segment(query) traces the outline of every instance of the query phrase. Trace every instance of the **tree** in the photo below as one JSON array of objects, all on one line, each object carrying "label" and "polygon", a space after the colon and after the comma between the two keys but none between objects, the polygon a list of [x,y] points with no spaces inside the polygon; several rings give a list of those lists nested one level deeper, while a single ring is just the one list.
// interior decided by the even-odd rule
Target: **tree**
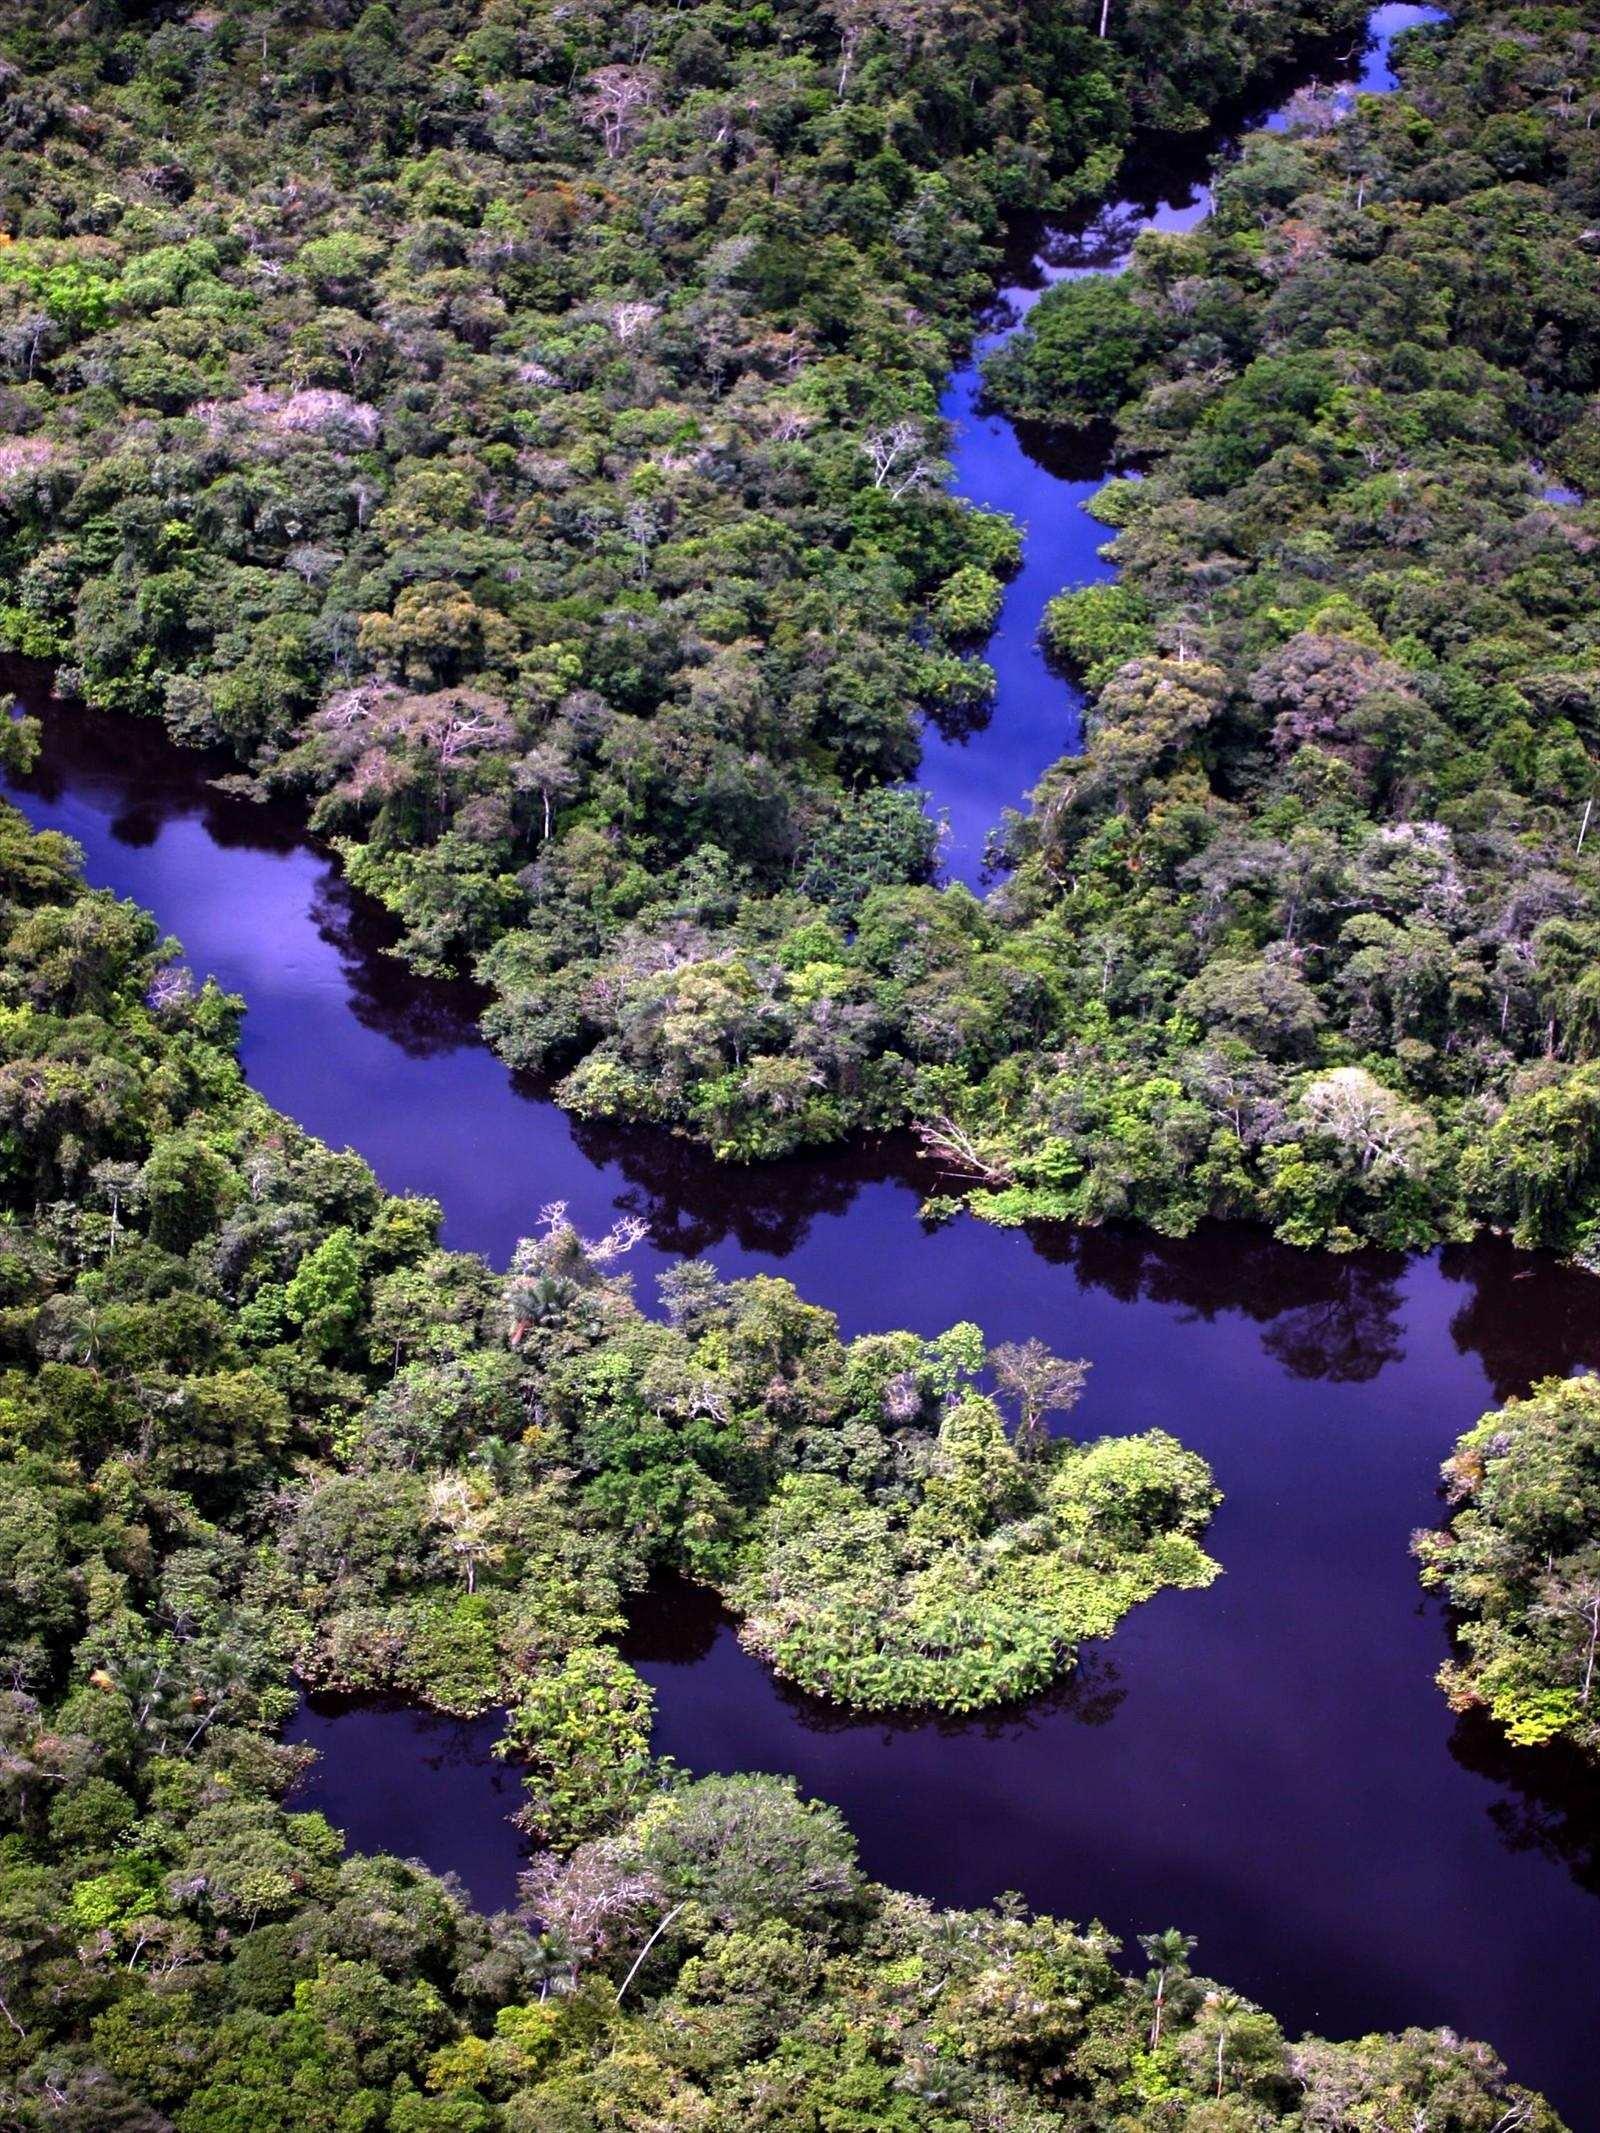
[{"label": "tree", "polygon": [[1310,743],[1342,754],[1363,772],[1369,767],[1372,753],[1360,723],[1361,708],[1381,691],[1407,693],[1405,672],[1367,643],[1323,632],[1302,632],[1257,668],[1250,681],[1251,697],[1265,708],[1276,712],[1272,744],[1285,757]]},{"label": "tree", "polygon": [[1427,1116],[1419,1107],[1385,1087],[1365,1068],[1349,1066],[1332,1069],[1309,1082],[1298,1099],[1298,1112],[1309,1132],[1329,1138],[1356,1163],[1361,1175],[1415,1177],[1422,1171],[1431,1152],[1433,1136]]},{"label": "tree", "polygon": [[567,1859],[549,1851],[520,1878],[521,1914],[550,1940],[575,1982],[587,1966],[603,1960],[627,1943],[641,1921],[665,1908],[661,1882],[633,1845],[610,1838],[583,1843]]},{"label": "tree", "polygon": [[1084,756],[1064,759],[1048,773],[1036,796],[1040,832],[1047,840],[1062,837],[1074,817],[1114,807],[1119,814],[1139,814],[1144,786],[1165,759],[1180,751],[1214,719],[1226,688],[1226,675],[1210,664],[1143,656],[1118,667],[1098,693]]},{"label": "tree", "polygon": [[364,1269],[354,1234],[347,1226],[339,1226],[303,1260],[285,1289],[285,1307],[290,1318],[303,1327],[307,1338],[320,1353],[335,1353],[345,1345],[359,1318],[365,1294]]},{"label": "tree", "polygon": [[643,67],[612,64],[597,69],[586,78],[585,93],[578,101],[579,116],[601,135],[607,157],[615,159],[633,137],[656,98],[656,83],[653,74]]},{"label": "tree", "polygon": [[1189,1955],[1197,1944],[1194,1938],[1173,1927],[1158,1933],[1139,1936],[1139,1944],[1152,1965],[1147,1984],[1147,1993],[1152,2003],[1152,2020],[1148,2047],[1153,2051],[1160,2045],[1163,2018],[1170,1985],[1189,1976]]},{"label": "tree", "polygon": [[1595,1557],[1594,1567],[1548,1576],[1539,1582],[1539,1601],[1530,1611],[1531,1620],[1574,1626],[1579,1633],[1581,1678],[1578,1703],[1587,1710],[1595,1678],[1597,1648],[1600,1644],[1600,1549],[1589,1552]]},{"label": "tree", "polygon": [[653,1780],[649,1749],[654,1696],[646,1684],[608,1647],[580,1647],[524,1685],[521,1698],[508,1715],[505,1734],[494,1750],[497,1755],[527,1759],[534,1767],[524,1783],[528,1801],[517,1817],[523,1826],[564,1850],[605,1830],[634,1809]]},{"label": "tree", "polygon": [[1593,1377],[1543,1380],[1524,1398],[1486,1416],[1460,1439],[1444,1470],[1452,1507],[1449,1527],[1413,1536],[1425,1584],[1444,1589],[1461,1620],[1460,1650],[1440,1672],[1440,1681],[1455,1706],[1484,1705],[1518,1743],[1538,1743],[1564,1733],[1591,1757],[1600,1755],[1600,1730],[1594,1693],[1600,1635],[1600,1498],[1592,1456],[1600,1390]]},{"label": "tree", "polygon": [[1183,1064],[1185,1082],[1193,1093],[1242,1146],[1258,1144],[1269,1137],[1284,1120],[1285,1106],[1282,1100],[1283,1074],[1256,1055],[1247,1044],[1234,1037],[1190,1054]]},{"label": "tree", "polygon": [[1219,1035],[1225,1046],[1230,1039],[1271,1060],[1307,1053],[1326,1016],[1318,996],[1298,972],[1292,954],[1279,952],[1258,958],[1218,957],[1185,986],[1178,999],[1179,1011]]},{"label": "tree", "polygon": [[14,696],[0,696],[0,766],[14,773],[25,774],[33,768],[42,745],[43,727],[36,717],[19,714]]},{"label": "tree", "polygon": [[1216,2095],[1219,2099],[1223,2093],[1226,2048],[1231,2031],[1240,2017],[1252,2011],[1250,2003],[1235,1993],[1224,1990],[1209,1993],[1203,2006],[1216,2025]]},{"label": "tree", "polygon": [[669,1895],[689,1901],[710,1925],[723,1932],[746,1931],[769,1919],[782,1919],[809,1932],[822,1932],[857,1903],[861,1891],[854,1840],[834,1807],[802,1799],[792,1778],[737,1775],[707,1777],[648,1806],[630,1833],[642,1859]]},{"label": "tree", "polygon": [[860,440],[860,448],[871,469],[873,489],[885,492],[896,501],[935,480],[939,467],[929,450],[924,425],[911,418],[902,418],[868,432]]},{"label": "tree", "polygon": [[436,1476],[429,1484],[428,1503],[430,1517],[444,1536],[442,1546],[462,1566],[467,1594],[475,1593],[478,1570],[503,1560],[507,1550],[497,1536],[501,1521],[498,1502],[486,1482],[457,1473],[447,1473]]},{"label": "tree", "polygon": [[552,833],[554,808],[575,789],[579,782],[579,772],[557,737],[540,742],[526,751],[513,768],[513,780],[519,789],[536,793],[542,805],[542,837],[548,843]]},{"label": "tree", "polygon": [[1004,1343],[989,1352],[989,1361],[1002,1392],[1018,1403],[1017,1445],[1023,1455],[1036,1458],[1044,1443],[1043,1419],[1047,1413],[1069,1411],[1081,1396],[1090,1366],[1086,1361],[1067,1361],[1057,1357],[1036,1337],[1024,1343]]},{"label": "tree", "polygon": [[1266,2083],[1281,2077],[1285,2061],[1284,2040],[1276,2022],[1244,1997],[1220,1985],[1207,1989],[1194,2016],[1194,2022],[1177,2043],[1182,2065],[1198,2087],[1204,2081],[1218,2100],[1223,2096],[1229,2073],[1244,2093],[1257,2097]]},{"label": "tree", "polygon": [[983,363],[984,393],[1012,414],[1060,423],[1085,424],[1111,416],[1131,395],[1164,336],[1156,311],[1138,302],[1128,276],[1091,275],[1062,281],[1044,292],[1024,327]]},{"label": "tree", "polygon": [[88,1676],[91,1686],[121,1698],[129,1710],[134,1726],[163,1752],[179,1746],[194,1711],[186,1672],[172,1650],[133,1651],[109,1665],[95,1666]]}]

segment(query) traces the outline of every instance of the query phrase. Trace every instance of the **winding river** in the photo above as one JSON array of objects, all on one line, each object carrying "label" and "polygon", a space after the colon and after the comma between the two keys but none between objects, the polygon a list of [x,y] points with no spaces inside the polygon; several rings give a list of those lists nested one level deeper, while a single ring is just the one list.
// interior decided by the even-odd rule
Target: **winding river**
[{"label": "winding river", "polygon": [[[1113,536],[1083,508],[1107,479],[1105,438],[1065,438],[1034,424],[1015,423],[983,409],[979,364],[1014,329],[1047,286],[1065,279],[1117,272],[1128,263],[1136,237],[1145,231],[1179,232],[1193,227],[1210,209],[1210,161],[1244,130],[1285,126],[1294,94],[1317,78],[1302,71],[1284,85],[1287,100],[1264,112],[1260,104],[1226,117],[1203,135],[1152,140],[1123,169],[1126,193],[1073,224],[1057,227],[1034,219],[1019,225],[1002,281],[966,362],[948,379],[939,410],[954,432],[954,492],[979,505],[1013,514],[1026,532],[1022,567],[1008,586],[996,628],[982,653],[997,675],[994,713],[974,732],[928,730],[917,780],[948,823],[942,858],[948,876],[981,887],[988,836],[1055,760],[1081,744],[1081,697],[1047,667],[1037,636],[1046,602],[1066,586],[1114,574],[1098,551]],[[1389,60],[1394,38],[1409,28],[1444,19],[1438,8],[1392,0],[1371,12],[1364,50],[1325,56],[1338,83],[1345,74],[1339,60],[1359,62],[1349,89],[1383,94],[1399,85]]]},{"label": "winding river", "polygon": [[[247,996],[244,1065],[266,1095],[334,1144],[358,1147],[391,1188],[433,1193],[445,1205],[447,1241],[502,1261],[545,1201],[564,1197],[585,1230],[636,1211],[651,1229],[634,1262],[640,1282],[682,1254],[710,1254],[724,1274],[781,1271],[853,1331],[977,1319],[993,1339],[1038,1337],[1095,1363],[1077,1425],[1090,1432],[1165,1424],[1212,1460],[1227,1496],[1210,1541],[1228,1574],[1206,1593],[1168,1593],[1138,1611],[1052,1699],[981,1720],[886,1723],[853,1719],[784,1688],[744,1654],[714,1603],[674,1585],[641,1603],[626,1650],[658,1692],[658,1747],[692,1770],[781,1769],[846,1811],[871,1873],[952,1903],[1019,1888],[1032,1903],[1130,1935],[1175,1923],[1200,1936],[1199,1962],[1298,2027],[1336,2034],[1440,2022],[1489,2039],[1580,2128],[1600,2128],[1593,2098],[1593,1966],[1600,1966],[1600,1780],[1560,1754],[1509,1749],[1490,1727],[1453,1718],[1432,1682],[1448,1629],[1416,1584],[1406,1541],[1440,1515],[1437,1466],[1459,1429],[1539,1376],[1600,1366],[1600,1291],[1592,1280],[1489,1240],[1416,1258],[1300,1254],[1250,1230],[1214,1228],[1183,1242],[1112,1231],[997,1232],[965,1219],[929,1232],[916,1212],[926,1180],[910,1147],[894,1140],[752,1172],[723,1171],[681,1143],[575,1123],[496,1061],[475,1036],[473,988],[412,980],[385,953],[387,921],[351,891],[292,811],[225,800],[207,782],[222,767],[141,727],[50,704],[41,764],[11,787],[30,817],[83,843],[91,878],[136,898],[183,940],[192,963]],[[1028,548],[990,651],[1001,681],[994,719],[966,741],[930,735],[924,781],[950,816],[949,872],[976,881],[987,831],[1074,736],[1077,705],[1034,648],[1043,601],[1096,569],[1104,532],[1079,507],[1104,475],[977,411],[970,369],[949,386],[957,489],[1024,521]],[[520,1847],[506,1819],[517,1786],[486,1752],[498,1728],[380,1704],[303,1710],[296,1731],[325,1752],[305,1792],[365,1848],[390,1848],[456,1872],[486,1907],[512,1900]],[[1053,275],[1114,266],[1138,226],[1177,226],[1205,211],[1203,188],[1184,175],[1072,232],[1046,231],[1001,298],[997,327]],[[1389,87],[1388,38],[1427,10],[1387,7],[1374,16],[1363,85]],[[42,708],[38,677],[12,682]]]}]

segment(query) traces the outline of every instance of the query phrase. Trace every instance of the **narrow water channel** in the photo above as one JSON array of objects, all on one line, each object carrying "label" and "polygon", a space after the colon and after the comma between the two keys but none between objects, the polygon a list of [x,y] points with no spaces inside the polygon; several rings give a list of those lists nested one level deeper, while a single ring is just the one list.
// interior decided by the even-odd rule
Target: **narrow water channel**
[{"label": "narrow water channel", "polygon": [[[981,888],[990,842],[1007,809],[1018,808],[1050,764],[1081,745],[1082,700],[1078,690],[1048,667],[1038,637],[1046,602],[1067,587],[1115,574],[1098,550],[1113,536],[1084,508],[1111,473],[1108,433],[1067,438],[1031,424],[1014,423],[983,407],[980,364],[1023,323],[1042,291],[1057,281],[1122,271],[1145,231],[1179,232],[1194,227],[1210,209],[1210,160],[1247,130],[1282,130],[1295,92],[1312,85],[1316,75],[1298,80],[1283,101],[1262,100],[1195,138],[1154,142],[1123,169],[1124,194],[1069,223],[1027,222],[966,363],[951,374],[939,407],[952,429],[953,493],[985,508],[1012,514],[1023,531],[1022,567],[1008,585],[994,633],[982,651],[998,682],[993,712],[981,725],[950,730],[928,725],[917,780],[948,825],[940,856],[947,878]],[[1321,84],[1344,94],[1387,93],[1399,85],[1390,60],[1393,43],[1403,31],[1445,19],[1440,8],[1391,0],[1370,13],[1365,47],[1334,55]]]},{"label": "narrow water channel", "polygon": [[[247,995],[244,1064],[263,1093],[335,1144],[360,1148],[391,1188],[432,1192],[446,1206],[448,1241],[501,1261],[546,1200],[565,1197],[583,1228],[601,1230],[624,1207],[650,1221],[638,1280],[683,1254],[709,1254],[726,1275],[778,1270],[853,1331],[977,1319],[994,1339],[1037,1337],[1095,1364],[1077,1426],[1090,1433],[1165,1425],[1210,1458],[1228,1495],[1210,1541],[1227,1574],[1210,1592],[1166,1595],[1136,1613],[1053,1700],[972,1722],[864,1723],[785,1690],[742,1652],[718,1609],[684,1587],[652,1593],[639,1608],[627,1651],[658,1692],[657,1746],[691,1770],[785,1770],[849,1815],[870,1872],[946,1903],[1017,1888],[1034,1904],[1131,1934],[1176,1923],[1200,1937],[1199,1961],[1297,2027],[1337,2034],[1439,2022],[1494,2041],[1520,2078],[1546,2089],[1575,2128],[1597,2128],[1591,1982],[1600,1959],[1600,1782],[1558,1755],[1508,1749],[1491,1729],[1454,1720],[1431,1681],[1448,1638],[1406,1555],[1410,1530],[1438,1519],[1437,1466],[1455,1435],[1485,1408],[1548,1374],[1600,1367],[1600,1286],[1490,1241],[1411,1260],[1296,1253],[1246,1229],[1213,1229],[1183,1243],[1110,1231],[996,1232],[969,1221],[925,1229],[916,1156],[897,1142],[750,1172],[727,1172],[680,1143],[578,1125],[503,1068],[476,1039],[472,988],[413,981],[387,956],[384,917],[352,894],[291,813],[223,800],[206,782],[218,768],[153,731],[54,705],[39,769],[12,787],[29,816],[83,842],[91,876],[150,906],[203,970]],[[1028,560],[1003,617],[996,718],[969,742],[930,746],[929,779],[966,842],[951,871],[976,870],[984,833],[1071,736],[1072,698],[1032,649],[1043,600],[1092,568],[1102,532],[1075,507],[1098,477],[969,412],[971,376],[954,382],[958,486],[1028,522]],[[521,1849],[507,1821],[515,1779],[487,1756],[494,1721],[457,1725],[395,1704],[306,1710],[297,1730],[323,1752],[307,1791],[364,1849],[391,1848],[458,1873],[486,1907],[511,1902]],[[1107,264],[1089,231],[1047,236],[1014,301],[1049,274]],[[1199,214],[1204,200],[1172,191],[1136,213]],[[1385,8],[1375,20],[1388,34],[1426,11]],[[1367,58],[1372,87],[1388,85],[1383,42]],[[42,710],[40,676],[11,679]]]}]

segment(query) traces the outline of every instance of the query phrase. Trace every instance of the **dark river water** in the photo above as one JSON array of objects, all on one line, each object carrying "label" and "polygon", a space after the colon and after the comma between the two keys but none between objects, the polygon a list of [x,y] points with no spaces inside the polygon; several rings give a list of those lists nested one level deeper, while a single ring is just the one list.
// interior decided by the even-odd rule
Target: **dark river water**
[{"label": "dark river water", "polygon": [[[1491,1240],[1414,1259],[1297,1253],[1249,1230],[1213,1228],[1183,1243],[1112,1231],[998,1231],[964,1220],[930,1231],[917,1216],[928,1168],[897,1141],[750,1172],[720,1170],[680,1143],[576,1124],[500,1065],[475,1037],[473,989],[412,980],[385,953],[387,921],[350,891],[292,813],[223,799],[206,782],[223,766],[172,747],[158,731],[44,701],[40,677],[11,679],[47,718],[42,763],[11,788],[31,818],[80,840],[91,876],[151,907],[201,970],[247,996],[243,1059],[254,1084],[319,1135],[367,1155],[387,1185],[440,1198],[449,1242],[499,1260],[556,1197],[593,1233],[626,1209],[650,1222],[634,1265],[647,1302],[653,1272],[683,1254],[709,1254],[725,1275],[778,1270],[854,1331],[978,1320],[993,1340],[1038,1337],[1095,1365],[1075,1424],[1087,1433],[1165,1425],[1211,1460],[1227,1496],[1209,1541],[1227,1573],[1209,1592],[1167,1594],[1137,1611],[1053,1699],[982,1720],[887,1724],[850,1718],[777,1685],[702,1594],[669,1586],[641,1602],[626,1650],[658,1692],[657,1746],[692,1770],[783,1770],[846,1811],[871,1873],[951,1903],[1018,1889],[1034,1904],[1129,1935],[1176,1924],[1199,1936],[1199,1963],[1300,2028],[1338,2035],[1440,2022],[1488,2039],[1579,2128],[1598,2128],[1594,2002],[1600,1963],[1600,1781],[1562,1754],[1509,1749],[1490,1727],[1452,1717],[1431,1678],[1449,1646],[1445,1621],[1416,1585],[1407,1539],[1441,1515],[1437,1468],[1459,1430],[1542,1375],[1600,1366],[1600,1284]],[[975,873],[985,831],[1073,735],[1074,700],[1033,649],[1044,599],[1092,570],[1103,531],[1076,508],[1100,476],[973,412],[967,373],[952,383],[957,487],[1028,522],[1028,550],[992,653],[1003,682],[993,724],[966,742],[932,742],[927,780],[957,826],[952,871]],[[514,1900],[516,1776],[488,1758],[496,1720],[460,1723],[378,1703],[303,1710],[294,1733],[325,1751],[304,1793],[365,1849],[388,1848],[458,1873],[486,1907]],[[1019,286],[1116,257],[1127,231],[1047,234]],[[1186,178],[1136,213],[1192,218],[1204,202]],[[1388,85],[1383,44],[1367,57],[1373,87]]]},{"label": "dark river water", "polygon": [[993,714],[977,731],[928,729],[917,780],[949,823],[941,855],[948,876],[980,887],[989,835],[1059,756],[1080,746],[1082,699],[1076,690],[1049,670],[1037,637],[1046,602],[1066,587],[1115,574],[1097,551],[1114,536],[1083,508],[1107,478],[1105,438],[1065,438],[1032,424],[1014,424],[983,408],[978,363],[1017,326],[1045,288],[1060,280],[1117,271],[1126,265],[1139,232],[1191,229],[1208,212],[1210,159],[1246,129],[1282,129],[1295,92],[1320,78],[1329,85],[1351,78],[1351,90],[1384,93],[1398,85],[1389,60],[1393,41],[1404,29],[1444,19],[1438,9],[1395,0],[1370,14],[1367,47],[1356,54],[1329,49],[1294,71],[1252,107],[1229,114],[1202,135],[1152,141],[1131,159],[1123,172],[1124,195],[1075,225],[1057,228],[1033,219],[1020,225],[1001,289],[966,364],[951,374],[939,406],[953,429],[954,492],[977,504],[1012,514],[1024,531],[1023,567],[1008,585],[995,632],[982,651],[999,684]]}]

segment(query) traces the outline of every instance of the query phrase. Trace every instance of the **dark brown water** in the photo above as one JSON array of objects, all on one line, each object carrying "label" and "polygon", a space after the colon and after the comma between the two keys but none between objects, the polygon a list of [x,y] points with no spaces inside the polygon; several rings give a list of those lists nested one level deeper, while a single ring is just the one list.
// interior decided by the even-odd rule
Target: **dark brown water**
[{"label": "dark brown water", "polygon": [[[390,1187],[433,1193],[446,1206],[448,1240],[499,1261],[554,1197],[593,1232],[625,1209],[650,1221],[639,1281],[682,1254],[708,1253],[725,1274],[780,1270],[852,1331],[978,1319],[992,1339],[1040,1337],[1096,1366],[1077,1423],[1086,1432],[1166,1425],[1210,1458],[1228,1495],[1210,1540],[1227,1573],[1208,1593],[1165,1595],[1136,1613],[1052,1699],[976,1721],[861,1722],[783,1688],[742,1652],[715,1603],[678,1585],[646,1596],[626,1648],[658,1691],[658,1747],[691,1769],[787,1770],[847,1812],[875,1875],[953,1903],[1019,1888],[1033,1904],[1131,1934],[1175,1923],[1200,1936],[1199,1961],[1298,2027],[1339,2035],[1422,2022],[1486,2036],[1580,2128],[1597,2127],[1593,2006],[1600,1947],[1600,1780],[1569,1756],[1509,1748],[1492,1726],[1453,1719],[1433,1685],[1448,1627],[1417,1587],[1406,1548],[1411,1529],[1438,1519],[1437,1466],[1462,1427],[1543,1375],[1600,1366],[1600,1284],[1491,1241],[1409,1260],[1296,1253],[1246,1229],[1213,1229],[1182,1243],[1109,1231],[1001,1232],[963,1221],[930,1233],[916,1213],[928,1176],[899,1142],[752,1172],[729,1172],[663,1137],[584,1128],[507,1072],[476,1040],[473,989],[413,981],[384,952],[389,928],[305,838],[296,814],[222,800],[206,782],[222,766],[174,749],[157,730],[52,705],[43,762],[13,789],[32,819],[78,837],[92,878],[135,897],[183,940],[195,966],[247,995],[244,1064],[263,1093],[329,1140],[364,1152]],[[306,1708],[294,1730],[324,1752],[307,1792],[365,1849],[390,1848],[458,1873],[485,1906],[511,1901],[522,1847],[507,1821],[516,1782],[488,1756],[495,1720],[458,1723],[380,1703]],[[1067,496],[1075,527],[1054,522],[1042,486],[1028,492],[1040,569],[1013,588],[995,729],[934,757],[933,783],[966,808],[968,845],[1061,745],[1071,702],[1034,657],[1028,603],[1055,591],[1102,535]],[[957,465],[962,488],[998,502],[1020,459],[1061,491],[1076,472],[1035,441],[971,419]],[[1083,233],[1047,244],[1037,273],[1083,264]],[[10,679],[42,709],[39,674]]]}]

